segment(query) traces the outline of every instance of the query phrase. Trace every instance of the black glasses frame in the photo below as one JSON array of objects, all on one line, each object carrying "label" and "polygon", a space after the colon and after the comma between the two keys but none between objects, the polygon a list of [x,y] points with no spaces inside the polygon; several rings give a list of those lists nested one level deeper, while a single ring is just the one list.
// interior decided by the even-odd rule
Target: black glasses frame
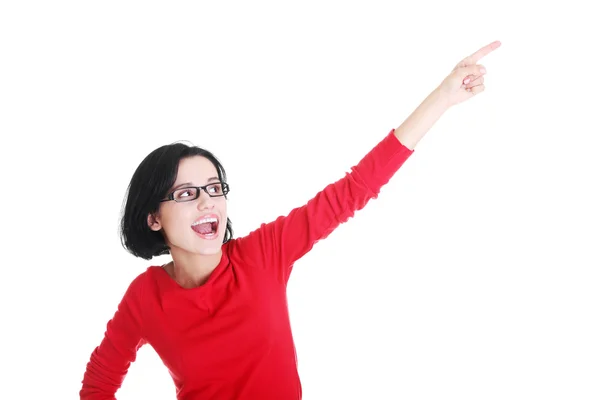
[{"label": "black glasses frame", "polygon": [[[197,199],[202,191],[206,192],[210,197],[219,197],[226,196],[229,192],[229,185],[224,182],[215,182],[202,186],[195,187],[191,186],[182,187],[175,190],[168,194],[167,198],[160,201],[161,202],[169,201],[182,202],[188,202]],[[188,197],[184,200],[179,200],[175,199],[174,194],[176,192],[185,189],[196,189],[196,193],[195,197]],[[222,190],[222,194],[212,194],[208,192],[207,188],[216,185],[221,185]]]}]

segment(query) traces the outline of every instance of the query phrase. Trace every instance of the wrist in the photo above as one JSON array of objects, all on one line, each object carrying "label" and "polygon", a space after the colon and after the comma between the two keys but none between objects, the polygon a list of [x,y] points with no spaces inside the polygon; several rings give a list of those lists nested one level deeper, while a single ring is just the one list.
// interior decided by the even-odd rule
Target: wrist
[{"label": "wrist", "polygon": [[447,95],[445,95],[442,89],[438,86],[437,88],[432,91],[428,97],[428,106],[438,114],[441,115],[449,109],[452,105]]}]

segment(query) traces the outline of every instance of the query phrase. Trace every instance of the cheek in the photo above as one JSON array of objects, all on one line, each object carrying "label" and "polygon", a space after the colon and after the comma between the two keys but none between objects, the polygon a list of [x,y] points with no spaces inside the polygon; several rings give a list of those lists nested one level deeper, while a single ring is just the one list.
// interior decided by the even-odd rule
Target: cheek
[{"label": "cheek", "polygon": [[227,204],[225,200],[223,203],[217,205],[219,209],[219,213],[222,219],[222,220],[219,226],[219,230],[223,233],[226,229],[227,221],[228,214],[227,216]]},{"label": "cheek", "polygon": [[194,215],[192,214],[192,210],[188,210],[181,206],[176,212],[172,212],[167,215],[164,215],[163,220],[163,229],[167,235],[176,235],[185,230],[183,229],[189,228]]}]

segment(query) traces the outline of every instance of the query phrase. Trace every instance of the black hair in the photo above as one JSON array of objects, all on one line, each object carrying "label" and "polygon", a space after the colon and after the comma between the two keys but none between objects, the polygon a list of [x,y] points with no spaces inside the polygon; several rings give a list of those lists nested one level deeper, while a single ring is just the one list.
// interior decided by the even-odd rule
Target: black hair
[{"label": "black hair", "polygon": [[[128,186],[120,223],[120,236],[123,247],[134,256],[149,260],[153,257],[171,253],[162,232],[151,230],[148,224],[148,215],[158,211],[161,200],[165,198],[177,178],[179,163],[183,159],[195,156],[201,156],[206,158],[215,166],[220,182],[226,182],[226,173],[218,159],[210,152],[199,147],[182,143],[174,143],[162,146],[151,152],[140,164],[135,171]],[[230,240],[234,236],[231,222],[228,217],[224,243]]]}]

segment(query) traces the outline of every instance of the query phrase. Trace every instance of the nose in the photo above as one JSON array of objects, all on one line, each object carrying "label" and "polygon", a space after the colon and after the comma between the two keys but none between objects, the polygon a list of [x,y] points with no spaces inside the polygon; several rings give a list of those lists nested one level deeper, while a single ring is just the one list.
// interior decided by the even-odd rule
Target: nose
[{"label": "nose", "polygon": [[205,190],[201,190],[199,196],[198,195],[197,206],[199,210],[213,209],[214,205],[214,199],[208,195],[208,194]]}]

